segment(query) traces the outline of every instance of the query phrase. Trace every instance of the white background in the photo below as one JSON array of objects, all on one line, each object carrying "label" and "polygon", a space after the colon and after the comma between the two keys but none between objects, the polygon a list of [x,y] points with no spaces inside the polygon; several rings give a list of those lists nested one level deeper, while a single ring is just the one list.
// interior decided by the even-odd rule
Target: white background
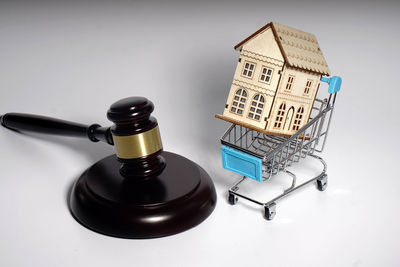
[{"label": "white background", "polygon": [[[79,139],[17,133],[0,128],[0,266],[330,266],[399,266],[400,226],[400,178],[398,173],[399,147],[397,136],[400,129],[399,116],[399,54],[397,49],[400,38],[399,2],[333,2],[293,1],[259,2],[245,1],[227,2],[199,1],[190,4],[184,1],[137,2],[131,1],[87,2],[1,1],[0,6],[0,113],[21,112],[40,114],[88,124],[95,123],[110,125],[105,116],[108,106],[120,98],[136,95],[147,97],[155,103],[154,116],[158,119],[165,150],[181,154],[200,164],[211,176],[217,189],[218,201],[216,209],[206,221],[197,227],[175,236],[149,240],[126,240],[104,236],[87,230],[74,220],[68,211],[67,196],[70,186],[89,165],[114,152],[112,147]],[[328,163],[329,187],[324,193],[309,186],[277,203],[277,215],[273,221],[268,222],[262,218],[262,209],[240,200],[236,207],[227,204],[227,190],[240,176],[222,169],[219,148],[219,139],[229,124],[214,118],[215,114],[222,113],[239,54],[232,47],[269,21],[274,21],[315,34],[333,74],[343,76],[343,87],[339,94],[326,149],[322,155]],[[318,167],[307,161],[297,167],[298,174],[317,171]],[[291,182],[284,176],[276,176],[274,189],[282,190]],[[266,199],[270,198],[268,186],[255,184],[255,191],[262,191]]]}]

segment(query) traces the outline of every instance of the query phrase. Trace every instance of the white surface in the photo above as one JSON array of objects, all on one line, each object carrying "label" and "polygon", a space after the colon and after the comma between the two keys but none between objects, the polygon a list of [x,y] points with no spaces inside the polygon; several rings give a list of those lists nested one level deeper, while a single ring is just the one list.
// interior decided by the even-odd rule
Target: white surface
[{"label": "white surface", "polygon": [[[399,266],[400,181],[398,175],[399,144],[396,137],[400,129],[398,104],[399,94],[398,76],[399,2],[352,2],[321,4],[310,2],[201,2],[190,4],[183,2],[149,2],[139,3],[125,1],[64,3],[25,1],[26,2],[0,2],[0,114],[13,111],[41,114],[89,124],[95,122],[108,125],[105,114],[110,104],[123,97],[134,95],[146,96],[154,102],[165,149],[179,153],[197,162],[205,168],[214,180],[219,200],[214,213],[198,227],[177,235],[153,240],[125,240],[99,235],[84,228],[69,215],[66,198],[69,187],[85,168],[112,152],[112,147],[79,139],[20,134],[0,128],[0,266],[300,266]],[[314,33],[317,37],[331,70],[344,78],[344,83],[338,99],[328,143],[323,155],[328,164],[329,185],[327,191],[321,192],[310,186],[279,202],[275,219],[269,223],[262,218],[262,210],[241,200],[233,207],[226,203],[227,188],[240,177],[221,168],[219,138],[229,125],[212,117],[223,110],[238,56],[232,46],[271,20]]]}]

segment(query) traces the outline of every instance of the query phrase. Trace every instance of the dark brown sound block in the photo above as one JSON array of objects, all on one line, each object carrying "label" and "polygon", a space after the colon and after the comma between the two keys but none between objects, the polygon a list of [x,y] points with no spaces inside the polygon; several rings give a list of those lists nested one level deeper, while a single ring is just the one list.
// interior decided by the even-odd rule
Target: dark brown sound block
[{"label": "dark brown sound block", "polygon": [[124,238],[153,238],[166,236],[182,232],[197,225],[207,218],[215,208],[216,202],[216,194],[214,186],[208,174],[197,164],[179,155],[165,151],[161,153],[166,162],[166,166],[160,175],[141,180],[124,178],[119,172],[120,164],[114,154],[99,161],[85,171],[72,188],[70,200],[70,209],[73,215],[81,224],[90,229],[106,235]]}]

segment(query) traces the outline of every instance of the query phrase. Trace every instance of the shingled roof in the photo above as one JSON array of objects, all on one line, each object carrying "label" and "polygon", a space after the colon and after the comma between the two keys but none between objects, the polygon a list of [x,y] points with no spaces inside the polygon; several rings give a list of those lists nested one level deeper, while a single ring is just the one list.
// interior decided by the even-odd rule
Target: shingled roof
[{"label": "shingled roof", "polygon": [[242,46],[254,37],[261,33],[267,28],[271,27],[276,40],[283,56],[288,65],[294,67],[326,75],[330,75],[330,71],[316,38],[313,34],[305,32],[283,25],[273,22],[272,22],[264,26],[254,33],[235,46],[235,50],[240,50]]}]

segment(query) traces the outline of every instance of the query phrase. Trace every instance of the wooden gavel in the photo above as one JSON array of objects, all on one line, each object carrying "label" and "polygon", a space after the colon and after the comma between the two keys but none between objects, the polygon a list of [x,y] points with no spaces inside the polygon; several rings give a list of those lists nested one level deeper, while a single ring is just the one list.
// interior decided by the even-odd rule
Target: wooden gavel
[{"label": "wooden gavel", "polygon": [[0,117],[1,124],[7,128],[14,130],[35,132],[47,134],[88,138],[93,142],[101,141],[115,146],[115,148],[118,159],[122,164],[119,172],[125,177],[138,178],[144,178],[158,174],[165,168],[165,161],[161,155],[163,149],[158,124],[156,118],[149,116],[154,109],[153,103],[144,97],[129,97],[116,102],[111,106],[107,113],[108,119],[115,123],[110,127],[102,127],[96,123],[89,126],[77,123],[36,115],[16,113],[8,113]]},{"label": "wooden gavel", "polygon": [[114,123],[111,127],[103,127],[97,124],[87,125],[36,115],[16,113],[7,113],[0,117],[1,126],[18,131],[26,131],[66,136],[83,137],[95,142],[101,141],[115,146],[116,155],[106,157],[87,169],[76,182],[72,188],[69,205],[73,216],[82,224],[88,228],[107,235],[126,238],[149,238],[165,236],[181,232],[197,225],[207,218],[214,209],[216,202],[216,195],[214,186],[208,174],[197,164],[179,155],[163,150],[158,124],[156,119],[150,115],[154,109],[153,103],[144,97],[130,97],[118,101],[111,105],[107,113],[108,119]]}]

